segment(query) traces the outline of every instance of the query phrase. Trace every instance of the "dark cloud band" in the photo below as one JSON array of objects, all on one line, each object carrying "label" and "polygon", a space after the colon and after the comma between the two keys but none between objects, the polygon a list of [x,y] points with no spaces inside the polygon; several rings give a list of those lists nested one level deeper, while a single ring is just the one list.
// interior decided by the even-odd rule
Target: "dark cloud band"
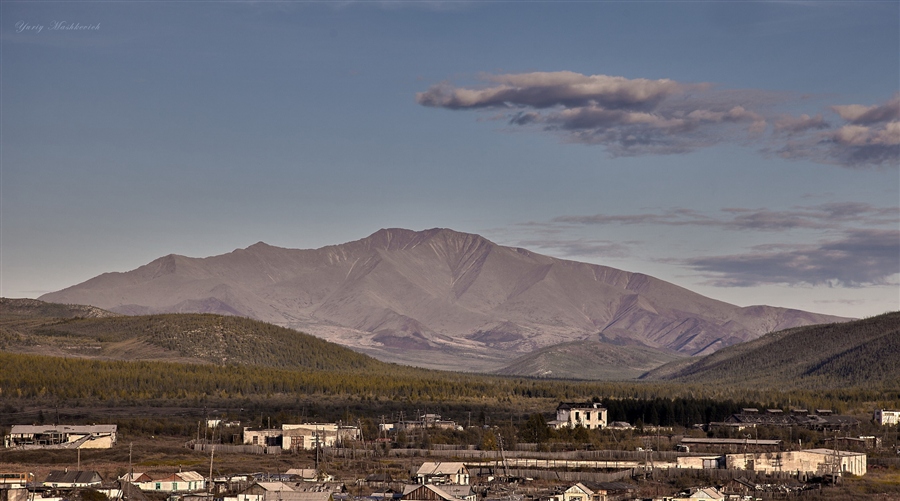
[{"label": "dark cloud band", "polygon": [[[423,106],[460,110],[499,109],[510,126],[530,128],[559,135],[565,142],[600,145],[613,156],[684,153],[722,143],[755,144],[761,152],[780,156],[787,159],[802,159],[848,167],[896,166],[900,157],[900,93],[883,105],[834,105],[828,109],[838,117],[834,124],[820,114],[795,117],[761,105],[763,91],[719,91],[708,83],[683,83],[668,79],[630,79],[618,76],[586,75],[568,71],[483,75],[486,85],[478,88],[458,87],[448,83],[437,84],[416,95],[416,101]],[[785,94],[779,104],[792,104]]]}]

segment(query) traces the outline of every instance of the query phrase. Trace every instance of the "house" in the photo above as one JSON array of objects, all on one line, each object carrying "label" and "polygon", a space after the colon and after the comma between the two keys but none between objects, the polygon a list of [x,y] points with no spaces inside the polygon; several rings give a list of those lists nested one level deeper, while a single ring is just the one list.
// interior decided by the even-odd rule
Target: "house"
[{"label": "house", "polygon": [[283,499],[283,493],[294,492],[291,486],[283,482],[273,482],[257,481],[237,495],[237,501],[265,501]]},{"label": "house", "polygon": [[117,431],[117,425],[17,425],[13,425],[9,435],[4,436],[4,447],[9,448],[91,448],[110,448],[116,443]]},{"label": "house", "polygon": [[896,425],[900,424],[900,410],[892,410],[880,409],[875,411],[874,416],[874,420],[877,424],[882,426],[889,425]]},{"label": "house", "polygon": [[233,501],[334,501],[333,495],[333,491],[329,489],[313,491],[297,491],[289,484],[281,482],[256,482],[239,494],[234,498],[226,498],[226,500]]},{"label": "house", "polygon": [[673,498],[673,501],[721,501],[725,500],[725,495],[717,489],[713,487],[707,487],[705,488],[700,488],[693,492],[689,496],[683,497],[677,497]]},{"label": "house", "polygon": [[318,480],[319,476],[315,468],[293,468],[287,470],[286,474],[296,477],[303,481],[310,482],[314,482]]},{"label": "house", "polygon": [[463,462],[425,462],[418,470],[416,474],[417,484],[447,484],[468,485],[470,480],[469,472]]},{"label": "house", "polygon": [[230,492],[238,492],[246,488],[252,483],[252,479],[250,475],[223,475],[225,476],[214,477],[212,480],[213,486],[209,491],[214,494],[222,494]]},{"label": "house", "polygon": [[456,499],[466,501],[477,501],[477,494],[473,488],[469,485],[448,484],[444,484],[439,487]]},{"label": "house", "polygon": [[608,493],[606,490],[594,485],[588,486],[583,483],[576,483],[568,488],[560,494],[552,497],[557,501],[607,501],[608,497]]},{"label": "house", "polygon": [[71,488],[100,487],[102,480],[98,472],[94,471],[66,470],[54,470],[49,473],[43,484],[44,487],[57,488]]},{"label": "house", "polygon": [[389,473],[375,473],[367,476],[364,481],[366,485],[378,489],[385,489],[389,488],[394,481],[392,475]]},{"label": "house", "polygon": [[574,428],[578,425],[588,429],[599,429],[606,428],[607,424],[607,410],[598,403],[569,403],[561,402],[556,409],[557,416],[555,420],[549,422],[548,425],[556,429],[567,428]]},{"label": "house", "polygon": [[173,493],[171,492],[193,492],[206,490],[206,479],[200,473],[193,471],[175,473],[161,478],[151,478],[144,474],[132,481],[140,490],[148,492],[153,491]]},{"label": "house", "polygon": [[[424,484],[422,485],[409,485],[404,488],[404,492],[401,498],[402,501],[474,501],[475,497],[473,492],[469,488],[466,492],[461,492],[457,489],[454,490],[453,487],[463,487],[468,488],[468,486],[454,486],[451,484],[442,485]],[[459,497],[461,495],[467,497]]]},{"label": "house", "polygon": [[147,482],[151,481],[152,479],[148,474],[141,472],[135,472],[131,473],[127,473],[118,478],[119,480],[132,483]]}]

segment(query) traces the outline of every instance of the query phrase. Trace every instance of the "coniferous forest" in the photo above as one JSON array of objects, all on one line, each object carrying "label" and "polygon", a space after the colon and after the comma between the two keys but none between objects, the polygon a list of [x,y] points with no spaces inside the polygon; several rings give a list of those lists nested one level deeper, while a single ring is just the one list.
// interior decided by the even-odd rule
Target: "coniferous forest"
[{"label": "coniferous forest", "polygon": [[[324,418],[350,413],[369,417],[412,409],[433,409],[455,419],[471,418],[471,412],[523,417],[539,412],[549,416],[558,402],[601,401],[609,411],[609,420],[677,427],[720,420],[744,407],[831,409],[837,412],[869,413],[875,407],[900,407],[900,385],[895,354],[900,314],[894,313],[850,323],[784,331],[719,352],[665,379],[637,381],[589,381],[534,379],[427,370],[385,363],[306,334],[245,318],[195,314],[83,317],[83,308],[70,315],[61,304],[25,309],[5,299],[0,320],[0,397],[12,410],[21,407],[114,407],[149,406],[187,408],[236,408],[293,409],[318,406]],[[792,350],[801,362],[775,371],[763,354],[777,357]],[[880,353],[887,356],[881,366],[867,361]],[[155,360],[141,360],[134,353],[154,353]]]}]

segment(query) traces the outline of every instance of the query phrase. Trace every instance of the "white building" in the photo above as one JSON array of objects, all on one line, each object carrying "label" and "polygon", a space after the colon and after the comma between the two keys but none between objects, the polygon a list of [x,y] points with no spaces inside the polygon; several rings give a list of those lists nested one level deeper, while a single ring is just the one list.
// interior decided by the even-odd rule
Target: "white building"
[{"label": "white building", "polygon": [[556,420],[551,421],[547,424],[555,429],[566,428],[573,428],[581,426],[587,429],[602,429],[607,427],[607,409],[598,403],[567,403],[561,402],[556,410],[557,414]]},{"label": "white building", "polygon": [[445,484],[441,485],[427,484],[420,485],[405,485],[401,498],[402,501],[476,501],[477,495],[470,486],[466,485]]},{"label": "white building", "polygon": [[702,469],[710,469],[725,468],[739,470],[747,470],[765,473],[785,472],[790,473],[801,473],[809,475],[824,476],[835,473],[839,475],[848,474],[859,476],[865,475],[867,471],[867,456],[863,453],[825,449],[809,449],[798,451],[768,452],[753,452],[733,454],[726,454],[722,456],[682,456],[677,458],[677,468]]},{"label": "white building", "polygon": [[360,429],[354,426],[344,426],[333,423],[310,423],[306,424],[283,424],[282,445],[284,450],[300,449],[305,450],[314,450],[317,445],[321,447],[331,447],[346,441],[360,440],[361,436]]},{"label": "white building", "polygon": [[550,498],[554,501],[606,501],[608,498],[608,492],[603,489],[593,489],[589,488],[582,483],[576,483],[568,488],[560,494]]},{"label": "white building", "polygon": [[332,447],[345,441],[360,440],[361,436],[360,428],[353,426],[344,426],[333,423],[308,423],[306,424],[283,424],[280,429],[258,429],[244,428],[243,441],[244,445],[279,446],[284,450],[312,450],[318,447]]},{"label": "white building", "polygon": [[446,484],[469,485],[470,477],[469,472],[463,462],[424,462],[417,472],[416,476],[418,484]]},{"label": "white building", "polygon": [[117,441],[117,425],[13,425],[9,435],[4,437],[4,446],[8,448],[18,447],[27,448],[111,448]]},{"label": "white building", "polygon": [[672,501],[722,501],[727,498],[724,494],[714,487],[708,487],[704,488],[699,488],[686,497],[678,497],[672,498]]},{"label": "white building", "polygon": [[874,421],[878,424],[883,426],[886,425],[896,425],[900,424],[900,410],[890,410],[880,409],[875,411],[874,416]]},{"label": "white building", "polygon": [[175,492],[193,492],[206,490],[206,479],[200,474],[194,471],[186,471],[173,474],[162,478],[154,479],[149,478],[146,474],[135,474],[134,484],[142,491]]}]

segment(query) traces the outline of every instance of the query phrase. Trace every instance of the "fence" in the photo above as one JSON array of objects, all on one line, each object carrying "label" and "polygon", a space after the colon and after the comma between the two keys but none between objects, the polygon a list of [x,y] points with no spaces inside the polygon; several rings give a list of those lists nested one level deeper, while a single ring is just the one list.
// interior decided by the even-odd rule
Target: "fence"
[{"label": "fence", "polygon": [[359,458],[384,456],[395,457],[440,457],[479,461],[494,461],[501,460],[503,456],[507,459],[535,459],[560,462],[571,461],[607,461],[656,462],[675,462],[677,457],[685,454],[672,451],[617,451],[613,450],[587,451],[544,452],[530,451],[504,451],[501,458],[500,451],[475,450],[473,445],[466,448],[449,448],[452,446],[445,446],[427,449],[399,448],[374,450],[368,449],[332,448],[327,449],[328,454],[335,457],[348,458]]},{"label": "fence", "polygon": [[265,454],[280,454],[283,448],[276,446],[244,445],[206,444],[208,443],[195,443],[192,441],[185,444],[186,447],[195,451],[210,452],[214,449],[216,453],[231,453],[254,454],[260,455]]},{"label": "fence", "polygon": [[[509,476],[521,478],[533,478],[547,480],[557,480],[570,483],[587,481],[590,482],[612,482],[630,478],[635,475],[634,469],[626,469],[614,472],[578,471],[558,471],[542,469],[531,469],[509,468]],[[477,474],[482,474],[488,472],[497,473],[496,469],[490,468],[476,468],[470,469],[470,473]]]},{"label": "fence", "polygon": [[889,467],[900,468],[900,458],[886,458],[870,457],[867,461],[867,465],[871,466],[875,465],[876,466]]}]

